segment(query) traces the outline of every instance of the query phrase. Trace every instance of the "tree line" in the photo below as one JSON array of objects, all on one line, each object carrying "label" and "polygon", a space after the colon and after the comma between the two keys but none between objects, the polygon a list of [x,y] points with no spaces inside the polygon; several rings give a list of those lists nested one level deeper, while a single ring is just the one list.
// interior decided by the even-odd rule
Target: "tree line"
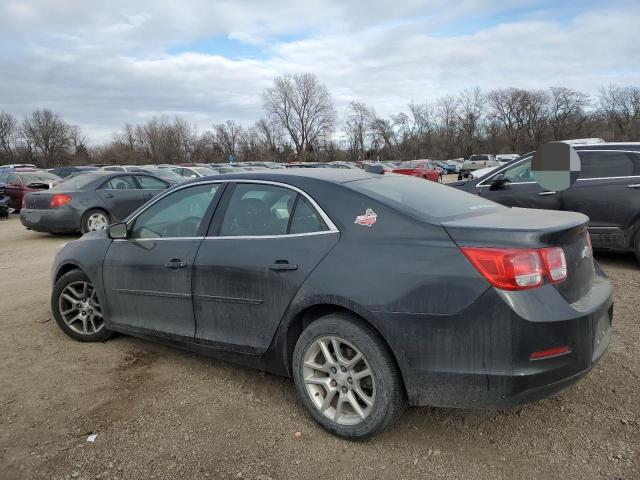
[{"label": "tree line", "polygon": [[33,163],[45,168],[66,164],[151,164],[193,162],[227,162],[231,158],[241,161],[258,161],[407,160],[421,158],[444,159],[467,157],[474,153],[524,153],[547,141],[572,138],[599,137],[609,141],[640,141],[640,86],[603,86],[594,97],[566,87],[553,87],[542,90],[504,88],[483,92],[478,88],[465,89],[460,93],[422,102],[411,102],[404,111],[386,117],[378,115],[372,105],[357,101],[350,102],[342,119],[338,117],[329,91],[314,74],[298,74],[279,77],[262,94],[265,116],[248,127],[230,119],[201,132],[183,118],[164,115],[152,118],[143,124],[128,124],[113,134],[112,140],[102,145],[90,146],[80,128],[48,109],[37,110],[21,121],[7,112],[0,112],[0,163]]}]

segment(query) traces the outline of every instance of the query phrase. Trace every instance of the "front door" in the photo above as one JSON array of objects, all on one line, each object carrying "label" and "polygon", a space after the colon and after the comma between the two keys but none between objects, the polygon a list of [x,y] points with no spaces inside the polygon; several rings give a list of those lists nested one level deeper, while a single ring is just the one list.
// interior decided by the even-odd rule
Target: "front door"
[{"label": "front door", "polygon": [[193,283],[194,308],[196,317],[196,339],[201,342],[240,351],[258,353],[267,349],[291,301],[308,275],[338,241],[339,234],[331,222],[326,219],[306,196],[288,187],[256,183],[238,183],[229,187],[221,205],[227,205],[226,209],[217,214],[211,230],[198,252],[194,266]]},{"label": "front door", "polygon": [[140,331],[149,332],[186,339],[193,339],[195,326],[191,292],[191,274],[195,256],[209,223],[217,198],[216,194],[221,190],[221,184],[205,184],[191,186],[174,191],[151,205],[130,222],[128,239],[114,240],[108,250],[103,267],[103,279],[108,308],[108,321]]}]

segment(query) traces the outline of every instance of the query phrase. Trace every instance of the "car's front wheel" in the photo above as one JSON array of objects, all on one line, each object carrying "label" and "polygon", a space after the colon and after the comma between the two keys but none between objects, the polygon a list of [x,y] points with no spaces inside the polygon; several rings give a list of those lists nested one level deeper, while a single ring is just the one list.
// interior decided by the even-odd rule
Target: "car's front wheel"
[{"label": "car's front wheel", "polygon": [[73,270],[61,276],[55,284],[51,298],[51,308],[58,326],[69,336],[76,340],[88,342],[93,341],[103,341],[109,338],[112,334],[105,326],[102,310],[95,288],[88,277],[81,270]]},{"label": "car's front wheel", "polygon": [[345,438],[356,439],[366,438],[378,433],[391,424],[402,412],[405,402],[404,388],[398,369],[390,352],[377,333],[362,321],[346,314],[337,313],[325,316],[309,325],[300,336],[295,347],[292,365],[294,381],[305,407],[317,422],[331,433]]}]

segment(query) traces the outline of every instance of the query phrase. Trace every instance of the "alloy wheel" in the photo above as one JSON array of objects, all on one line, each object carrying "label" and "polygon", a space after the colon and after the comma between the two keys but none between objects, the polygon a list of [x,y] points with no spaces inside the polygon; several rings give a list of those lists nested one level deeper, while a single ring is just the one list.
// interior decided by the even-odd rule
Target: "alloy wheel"
[{"label": "alloy wheel", "polygon": [[89,216],[87,220],[87,230],[92,231],[101,230],[107,227],[108,223],[108,219],[106,218],[105,214],[96,212]]},{"label": "alloy wheel", "polygon": [[304,355],[303,376],[307,393],[315,406],[325,417],[341,425],[357,425],[367,418],[373,409],[376,400],[375,379],[369,364],[363,354],[352,344],[337,336],[325,336],[314,341],[309,347]]},{"label": "alloy wheel", "polygon": [[83,281],[77,281],[71,283],[65,287],[60,296],[58,301],[60,314],[63,320],[68,327],[76,333],[83,335],[92,335],[101,331],[104,327],[104,321],[95,289],[91,283]]}]

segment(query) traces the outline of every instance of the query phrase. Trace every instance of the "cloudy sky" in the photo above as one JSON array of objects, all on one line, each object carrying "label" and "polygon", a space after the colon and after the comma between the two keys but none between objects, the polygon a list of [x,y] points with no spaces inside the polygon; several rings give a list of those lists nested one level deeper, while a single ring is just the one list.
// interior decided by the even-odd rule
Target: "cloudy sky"
[{"label": "cloudy sky", "polygon": [[277,75],[299,72],[313,72],[328,86],[340,113],[351,100],[363,101],[385,115],[405,110],[408,102],[435,98],[477,85],[484,90],[506,86],[533,88],[564,85],[594,94],[602,84],[640,84],[640,3],[636,0],[556,0],[552,1],[466,0],[373,0],[359,1],[337,0],[112,0],[105,2],[77,0],[0,1],[0,109],[22,116],[36,108],[48,107],[64,116],[67,121],[81,125],[92,144],[110,139],[111,132],[126,123],[139,123],[158,113],[179,114],[203,129],[229,118],[248,125],[262,115],[261,92]]}]

